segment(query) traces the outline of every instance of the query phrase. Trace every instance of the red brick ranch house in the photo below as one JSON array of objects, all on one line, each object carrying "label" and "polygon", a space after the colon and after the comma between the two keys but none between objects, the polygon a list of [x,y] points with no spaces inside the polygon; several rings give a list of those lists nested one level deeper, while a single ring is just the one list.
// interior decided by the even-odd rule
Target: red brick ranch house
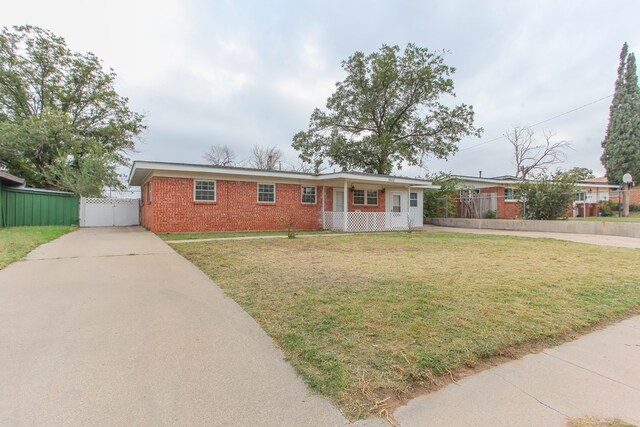
[{"label": "red brick ranch house", "polygon": [[[461,188],[457,202],[457,209],[459,217],[469,217],[482,218],[486,216],[488,210],[494,210],[498,219],[520,219],[523,214],[523,205],[517,194],[517,187],[524,181],[512,176],[503,176],[488,178],[459,175],[453,175],[457,180]],[[599,179],[576,182],[576,190],[573,203],[566,213],[567,217],[588,216],[598,216],[599,202],[608,201],[617,187]],[[532,179],[527,182],[536,182]]]},{"label": "red brick ranch house", "polygon": [[368,231],[403,230],[423,225],[423,190],[439,187],[421,179],[351,172],[317,174],[178,163],[135,161],[129,174],[129,186],[141,186],[141,224],[154,232],[232,231],[247,230],[282,230],[290,225],[297,230],[335,230],[355,232]]}]

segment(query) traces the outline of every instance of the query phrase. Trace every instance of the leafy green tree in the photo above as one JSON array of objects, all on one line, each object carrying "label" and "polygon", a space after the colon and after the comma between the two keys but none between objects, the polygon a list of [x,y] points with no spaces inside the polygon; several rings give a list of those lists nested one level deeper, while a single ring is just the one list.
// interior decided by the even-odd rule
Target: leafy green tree
[{"label": "leafy green tree", "polygon": [[[636,180],[640,175],[640,90],[638,83],[635,55],[628,52],[628,46],[625,42],[622,48],[615,86],[615,90],[609,114],[609,121],[605,138],[602,143],[603,152],[601,160],[606,169],[609,182],[622,183],[622,178],[625,173],[630,173]],[[629,197],[623,197],[625,216],[628,215],[629,205]]]},{"label": "leafy green tree", "polygon": [[527,181],[519,184],[517,191],[524,207],[524,217],[527,219],[544,220],[554,220],[560,218],[566,218],[567,212],[571,207],[576,193],[575,179],[571,176],[561,172],[557,172],[552,174],[543,173],[539,175],[532,181]]},{"label": "leafy green tree", "polygon": [[593,170],[587,168],[581,167],[574,167],[562,172],[564,174],[572,178],[576,182],[585,180],[595,178]]},{"label": "leafy green tree", "polygon": [[116,167],[128,163],[127,153],[134,149],[135,141],[144,130],[143,116],[129,110],[128,99],[119,95],[114,88],[116,74],[111,70],[105,71],[100,60],[91,53],[81,54],[70,50],[63,39],[46,30],[30,26],[19,26],[11,29],[4,27],[0,33],[0,157],[7,165],[11,173],[26,178],[29,185],[70,190],[67,179],[57,179],[60,175],[51,171],[64,165],[65,177],[73,172],[81,176],[90,177],[81,170],[100,161],[102,172],[92,178],[100,181],[95,186],[119,184]]},{"label": "leafy green tree", "polygon": [[436,218],[455,217],[457,213],[457,201],[460,195],[460,181],[447,173],[439,173],[431,177],[431,181],[435,184],[440,186],[440,189],[428,189],[424,191],[423,202],[423,213],[424,219]]},{"label": "leafy green tree", "polygon": [[403,162],[413,165],[421,164],[427,155],[445,159],[457,150],[457,143],[464,137],[470,135],[480,136],[482,130],[473,126],[474,113],[472,107],[464,104],[448,108],[439,99],[445,95],[455,96],[453,81],[450,77],[456,69],[445,64],[442,56],[409,43],[402,54],[399,47],[383,45],[379,51],[367,55],[358,51],[341,64],[347,75],[346,80],[336,83],[336,90],[327,101],[326,112],[316,108],[311,116],[308,130],[297,133],[293,138],[293,147],[300,152],[300,158],[319,167],[326,160],[331,165],[338,165],[346,169],[356,169],[371,173],[390,174],[394,166],[400,170]]}]

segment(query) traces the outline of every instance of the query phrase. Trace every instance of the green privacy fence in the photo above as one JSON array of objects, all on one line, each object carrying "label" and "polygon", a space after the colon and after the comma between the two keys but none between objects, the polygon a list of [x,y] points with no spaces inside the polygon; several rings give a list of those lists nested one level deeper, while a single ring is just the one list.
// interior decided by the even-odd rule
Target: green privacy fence
[{"label": "green privacy fence", "polygon": [[79,200],[78,196],[71,193],[32,189],[19,189],[0,186],[0,226],[6,227],[17,226],[62,225],[78,225],[78,214]]}]

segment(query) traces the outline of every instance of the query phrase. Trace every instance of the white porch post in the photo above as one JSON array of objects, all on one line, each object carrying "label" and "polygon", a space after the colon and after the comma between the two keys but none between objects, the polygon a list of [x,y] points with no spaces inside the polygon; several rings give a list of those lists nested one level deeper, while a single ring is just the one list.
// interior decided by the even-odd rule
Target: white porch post
[{"label": "white porch post", "polygon": [[326,230],[326,216],[325,212],[326,204],[326,194],[325,185],[323,185],[322,188],[322,210],[321,208],[322,214],[322,224],[323,230]]},{"label": "white porch post", "polygon": [[410,199],[411,187],[408,187],[406,195],[407,211],[407,223],[408,229],[411,229],[411,223],[410,204]]},{"label": "white porch post", "polygon": [[347,219],[348,207],[348,186],[347,181],[345,178],[344,185],[344,193],[343,198],[344,198],[343,202],[344,222],[344,232],[348,231],[347,228],[348,223]]}]

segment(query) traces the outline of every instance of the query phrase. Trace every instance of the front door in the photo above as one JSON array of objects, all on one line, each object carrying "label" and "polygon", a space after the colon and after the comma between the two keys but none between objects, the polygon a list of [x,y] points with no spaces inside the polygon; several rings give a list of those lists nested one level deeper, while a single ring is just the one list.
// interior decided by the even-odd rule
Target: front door
[{"label": "front door", "polygon": [[333,211],[336,212],[344,212],[344,191],[342,190],[334,189],[333,200]]},{"label": "front door", "polygon": [[408,221],[407,214],[406,199],[406,194],[402,192],[391,191],[390,194],[390,228],[399,228],[403,229],[407,227]]}]

